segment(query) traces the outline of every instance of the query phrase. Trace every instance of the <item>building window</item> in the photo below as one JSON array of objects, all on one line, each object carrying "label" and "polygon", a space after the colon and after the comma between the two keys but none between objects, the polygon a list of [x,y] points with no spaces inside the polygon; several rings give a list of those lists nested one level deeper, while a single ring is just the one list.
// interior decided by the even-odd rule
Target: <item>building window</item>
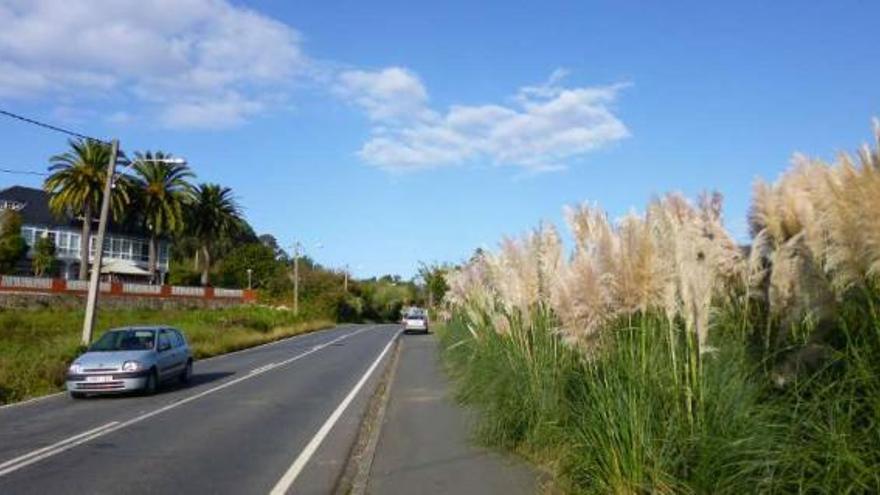
[{"label": "building window", "polygon": [[25,241],[29,247],[33,248],[35,241],[36,229],[29,227],[23,227],[21,232],[23,237]]}]

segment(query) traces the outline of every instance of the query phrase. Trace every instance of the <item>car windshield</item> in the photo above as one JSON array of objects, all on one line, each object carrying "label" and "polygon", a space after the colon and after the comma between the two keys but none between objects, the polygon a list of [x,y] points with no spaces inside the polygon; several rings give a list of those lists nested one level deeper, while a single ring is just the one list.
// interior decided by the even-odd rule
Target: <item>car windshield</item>
[{"label": "car windshield", "polygon": [[409,315],[405,318],[412,320],[421,320],[424,318],[423,315],[415,314],[411,314],[413,315]]},{"label": "car windshield", "polygon": [[143,350],[149,350],[153,349],[155,340],[155,330],[119,330],[107,332],[98,340],[89,347],[89,351],[120,351]]}]

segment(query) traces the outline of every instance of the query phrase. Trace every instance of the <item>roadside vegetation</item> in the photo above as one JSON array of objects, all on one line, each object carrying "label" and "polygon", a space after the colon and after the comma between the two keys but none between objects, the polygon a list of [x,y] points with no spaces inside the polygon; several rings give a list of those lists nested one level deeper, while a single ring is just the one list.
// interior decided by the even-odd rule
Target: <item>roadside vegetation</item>
[{"label": "roadside vegetation", "polygon": [[751,244],[740,247],[723,226],[720,195],[707,193],[694,203],[674,193],[654,199],[642,213],[613,221],[595,204],[569,208],[567,218],[574,246],[566,250],[555,227],[543,225],[522,237],[504,240],[498,252],[479,252],[447,276],[449,287],[445,300],[448,321],[441,333],[445,355],[463,401],[481,410],[479,437],[488,444],[513,450],[552,470],[565,490],[575,493],[875,493],[880,491],[880,219],[880,153],[866,146],[856,156],[842,155],[832,164],[799,156],[774,184],[756,183],[750,212]]},{"label": "roadside vegetation", "polygon": [[[81,351],[80,342],[83,311],[45,309],[32,311],[12,310],[0,310],[0,404],[18,401],[62,390],[65,373],[70,363]],[[197,359],[221,354],[332,326],[335,322],[333,318],[306,309],[296,316],[289,310],[250,305],[222,309],[150,310],[140,309],[99,311],[97,324],[97,337],[104,331],[114,327],[144,324],[165,324],[183,329]]]}]

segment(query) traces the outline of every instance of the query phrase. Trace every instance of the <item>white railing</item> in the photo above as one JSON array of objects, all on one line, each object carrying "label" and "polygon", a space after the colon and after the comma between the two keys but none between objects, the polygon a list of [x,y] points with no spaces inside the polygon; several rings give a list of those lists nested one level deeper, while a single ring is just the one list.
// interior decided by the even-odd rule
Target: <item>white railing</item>
[{"label": "white railing", "polygon": [[131,283],[123,283],[123,293],[140,294],[152,294],[156,295],[161,294],[161,286],[157,285],[151,285]]},{"label": "white railing", "polygon": [[[66,280],[66,290],[71,291],[78,291],[87,292],[89,287],[89,281],[79,280]],[[111,284],[108,282],[100,282],[100,292],[111,292]]]},{"label": "white railing", "polygon": [[[53,278],[3,275],[0,278],[0,289],[10,290],[21,289],[50,292],[77,292],[81,294],[87,292],[89,287],[89,281],[75,280],[58,280],[57,284]],[[169,290],[160,285],[152,285],[140,283],[126,282],[116,285],[106,282],[100,282],[100,289],[101,293],[108,293],[125,294],[164,297],[162,296],[205,298],[209,294],[205,287],[171,286]],[[213,297],[225,299],[246,299],[249,295],[247,291],[239,289],[213,288]]]},{"label": "white railing", "polygon": [[70,291],[87,291],[89,283],[88,281],[80,280],[66,280],[66,289]]},{"label": "white railing", "polygon": [[183,296],[204,297],[205,293],[205,289],[202,287],[192,287],[176,286],[172,286],[171,291],[172,295]]},{"label": "white railing", "polygon": [[231,289],[215,288],[214,293],[215,297],[222,298],[242,298],[244,294],[241,289]]},{"label": "white railing", "polygon": [[49,278],[25,277],[4,275],[0,281],[0,286],[10,288],[41,289],[51,290],[53,279]]}]

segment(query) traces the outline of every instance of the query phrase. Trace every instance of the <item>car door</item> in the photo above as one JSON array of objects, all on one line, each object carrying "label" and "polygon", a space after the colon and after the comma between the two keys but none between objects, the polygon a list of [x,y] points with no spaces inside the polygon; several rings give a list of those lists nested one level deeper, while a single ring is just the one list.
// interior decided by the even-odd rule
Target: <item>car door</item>
[{"label": "car door", "polygon": [[174,345],[174,340],[171,332],[165,329],[161,329],[159,333],[157,344],[158,362],[159,372],[163,379],[175,373],[178,366],[177,349]]},{"label": "car door", "polygon": [[176,329],[172,329],[177,339],[179,350],[179,357],[184,366],[191,356],[191,352],[189,348],[186,340],[181,331]]}]

